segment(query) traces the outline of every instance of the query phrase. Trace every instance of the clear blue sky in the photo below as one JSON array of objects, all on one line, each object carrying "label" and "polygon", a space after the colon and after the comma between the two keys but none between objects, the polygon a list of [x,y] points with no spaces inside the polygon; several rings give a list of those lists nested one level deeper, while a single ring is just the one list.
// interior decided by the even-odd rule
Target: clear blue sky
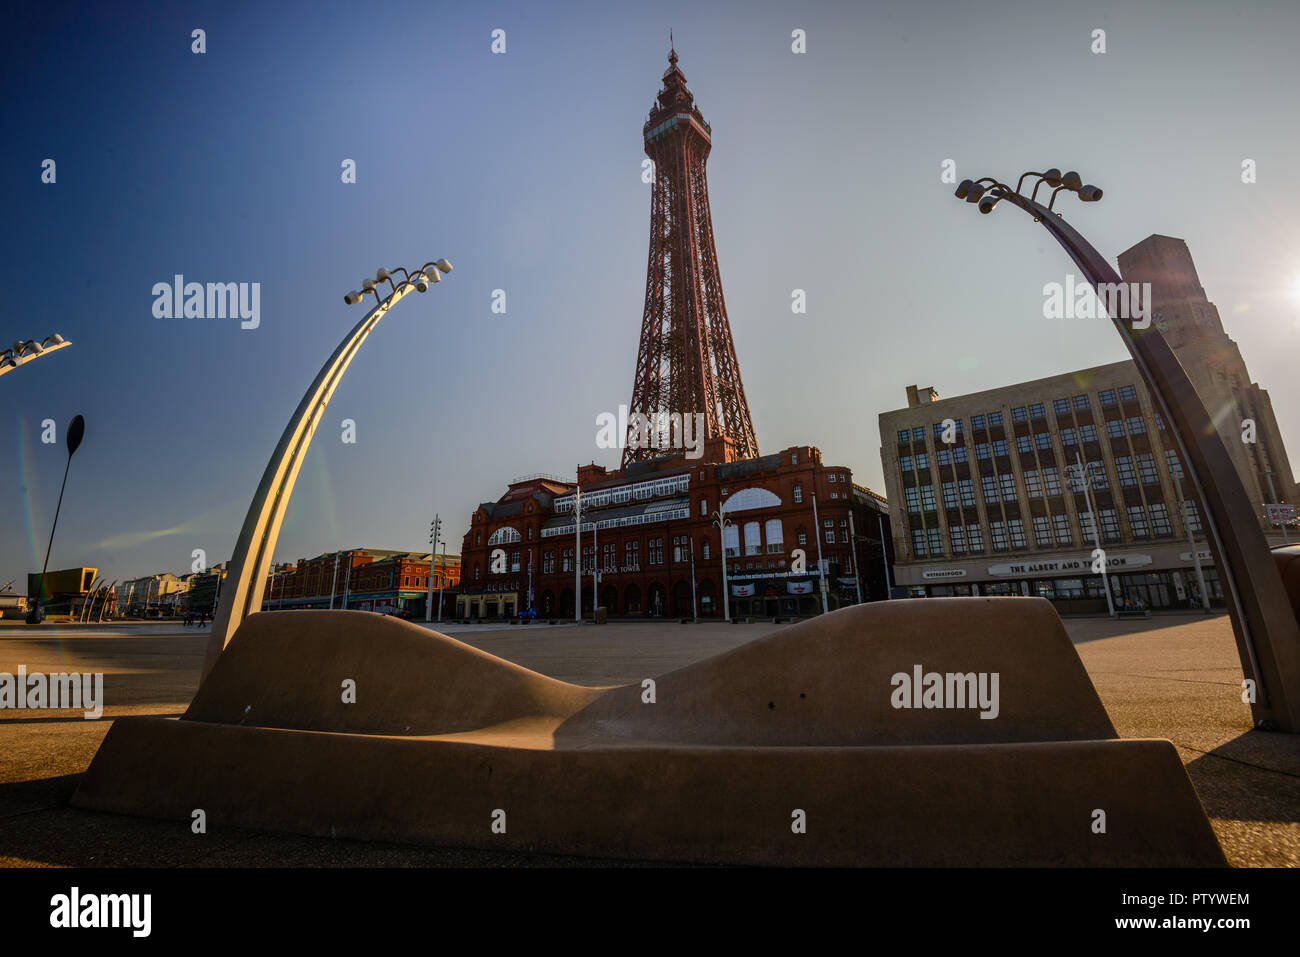
[{"label": "clear blue sky", "polygon": [[[805,442],[881,489],[877,413],[902,406],[911,382],[955,395],[1125,358],[1106,322],[1042,319],[1042,286],[1072,268],[1044,231],[1010,208],[985,218],[953,198],[939,171],[951,157],[961,179],[1061,165],[1106,189],[1102,204],[1065,203],[1066,215],[1109,257],[1154,232],[1184,238],[1255,379],[1269,389],[1294,461],[1300,460],[1300,227],[1297,202],[1300,5],[1283,3],[822,3],[322,3],[32,6],[10,12],[3,60],[3,342],[60,332],[75,345],[0,378],[0,409],[8,435],[0,477],[0,584],[40,567],[63,467],[62,426],[82,412],[88,435],[73,464],[51,566],[96,565],[110,579],[189,567],[193,548],[224,561],[282,426],[321,364],[360,313],[341,296],[376,268],[447,256],[457,269],[430,294],[405,300],[378,328],[338,389],[302,474],[274,557],[284,561],[346,546],[422,547],[433,512],[442,512],[455,551],[473,508],[522,472],[572,473],[578,461],[617,465],[617,453],[595,447],[595,416],[629,401],[644,294],[650,187],[641,182],[641,126],[658,89],[672,28],[682,67],[715,135],[708,180],[726,300],[759,444],[766,452]],[[155,319],[151,287],[179,273],[192,281],[261,282],[261,328],[242,331],[235,320]],[[59,445],[40,444],[44,418],[59,422]],[[807,290],[808,315],[790,313],[792,289]],[[1258,183],[1240,183],[1241,159],[1258,162]],[[357,444],[340,441],[341,419],[357,421]],[[1107,31],[1107,53],[1090,53],[1092,29]],[[340,183],[342,160],[357,161],[357,184]],[[192,29],[206,30],[207,53],[191,54]],[[57,161],[57,183],[40,183],[43,159]],[[492,29],[506,30],[506,54],[491,54]],[[507,315],[490,312],[495,288],[507,291]],[[807,53],[790,52],[793,29],[807,31]]]}]

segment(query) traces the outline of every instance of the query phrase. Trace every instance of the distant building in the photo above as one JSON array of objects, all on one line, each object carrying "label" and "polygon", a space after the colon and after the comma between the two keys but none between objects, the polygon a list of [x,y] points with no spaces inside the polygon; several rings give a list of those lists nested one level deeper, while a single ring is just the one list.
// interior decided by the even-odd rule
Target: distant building
[{"label": "distant building", "polygon": [[46,572],[43,578],[40,572],[28,573],[28,594],[33,602],[40,596],[41,607],[47,615],[68,615],[81,606],[91,593],[95,585],[98,570],[94,568],[78,567]]},{"label": "distant building", "polygon": [[[1193,552],[1199,556],[1210,599],[1222,603],[1222,587],[1201,527],[1205,507],[1184,475],[1176,443],[1131,360],[947,399],[931,388],[907,387],[908,407],[880,414],[881,453],[889,499],[897,505],[890,522],[896,551],[895,584],[911,595],[1036,595],[1052,599],[1062,610],[1095,611],[1107,608],[1101,577],[1091,573],[1098,534],[1105,553],[1113,599],[1152,608],[1185,607],[1200,601]],[[1266,391],[1251,383],[1242,358],[1201,289],[1184,242],[1155,235],[1119,256],[1125,280],[1153,282],[1153,320],[1168,338],[1212,413],[1265,529],[1271,528],[1263,506],[1267,501],[1296,502],[1296,487]],[[1241,442],[1244,418],[1255,421],[1256,444]]]},{"label": "distant building", "polygon": [[124,617],[156,617],[175,614],[181,605],[177,604],[192,585],[187,578],[164,572],[119,582],[115,587],[113,599],[116,615]]},{"label": "distant building", "polygon": [[263,610],[318,608],[352,609],[393,613],[408,613],[416,617],[424,616],[431,564],[435,604],[440,584],[443,592],[444,617],[449,617],[460,575],[460,556],[398,550],[365,548],[328,553],[275,567],[268,576],[263,598]]},{"label": "distant building", "polygon": [[[858,577],[867,571],[862,590],[863,601],[886,597],[878,518],[888,510],[884,498],[854,484],[849,468],[824,465],[816,447],[796,446],[771,455],[727,461],[730,446],[720,439],[708,441],[698,462],[679,455],[662,456],[612,472],[593,464],[577,468],[576,482],[540,475],[514,481],[500,499],[478,506],[462,546],[465,578],[457,605],[457,617],[511,617],[533,606],[544,617],[573,618],[575,598],[575,548],[583,573],[581,608],[588,614],[597,603],[611,615],[645,617],[722,617],[722,541],[712,516],[720,508],[731,521],[725,540],[732,615],[808,615],[820,612],[823,569],[829,610],[858,601]],[[575,541],[574,510],[581,492],[581,543]]]}]

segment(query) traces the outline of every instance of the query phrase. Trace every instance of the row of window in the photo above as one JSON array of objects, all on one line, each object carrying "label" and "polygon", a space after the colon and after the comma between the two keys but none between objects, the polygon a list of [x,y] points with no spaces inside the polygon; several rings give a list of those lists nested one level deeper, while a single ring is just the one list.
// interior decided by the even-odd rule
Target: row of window
[{"label": "row of window", "polygon": [[[1068,398],[1058,398],[1053,401],[1054,412],[1059,416],[1069,414],[1071,410],[1091,410],[1091,403],[1088,394],[1081,394]],[[1099,404],[1103,407],[1117,406],[1117,395],[1119,401],[1131,401],[1137,398],[1136,386],[1128,385],[1115,390],[1103,390],[1098,393]],[[1046,419],[1044,403],[1036,403],[1011,409],[1011,419],[1016,422]],[[999,411],[970,417],[972,430],[1003,425],[1003,413]],[[924,442],[925,432],[923,427],[898,430],[897,443],[902,445],[912,442]],[[933,424],[934,435],[939,436],[944,433],[944,423]],[[963,419],[954,419],[956,433],[960,435],[963,431]]]},{"label": "row of window", "polygon": [[[1133,539],[1142,539],[1173,535],[1173,529],[1167,506],[1162,502],[1150,506],[1134,505],[1127,507],[1127,515]],[[1069,516],[1063,512],[1049,516],[1032,516],[1032,532],[1034,543],[1037,547],[1071,546],[1075,543]],[[1022,519],[998,520],[989,521],[990,544],[993,551],[1012,551],[1027,546],[1026,531]],[[984,552],[983,532],[979,523],[954,524],[948,526],[950,548],[953,555]],[[941,529],[933,527],[911,529],[912,546],[915,557],[944,557]],[[1121,534],[1117,509],[1108,507],[1097,510],[1102,541],[1106,543],[1120,542]],[[1096,539],[1092,513],[1086,511],[1079,514],[1083,544],[1092,544]],[[1185,502],[1185,524],[1194,533],[1201,531],[1201,522],[1195,501]]]}]

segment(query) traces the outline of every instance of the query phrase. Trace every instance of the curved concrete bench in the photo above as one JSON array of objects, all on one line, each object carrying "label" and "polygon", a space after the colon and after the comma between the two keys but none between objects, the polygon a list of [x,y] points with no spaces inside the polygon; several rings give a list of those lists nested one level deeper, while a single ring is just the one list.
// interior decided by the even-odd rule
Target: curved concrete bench
[{"label": "curved concrete bench", "polygon": [[[944,598],[857,605],[793,625],[699,663],[620,688],[585,688],[548,678],[405,621],[356,612],[307,611],[254,615],[244,622],[182,719],[117,718],[73,798],[75,806],[187,821],[196,806],[206,809],[209,827],[238,826],[367,839],[664,860],[791,865],[992,865],[1223,866],[1226,862],[1175,748],[1164,740],[1120,740],[1050,602],[1036,598]],[[343,682],[355,681],[355,704],[344,700]]]}]

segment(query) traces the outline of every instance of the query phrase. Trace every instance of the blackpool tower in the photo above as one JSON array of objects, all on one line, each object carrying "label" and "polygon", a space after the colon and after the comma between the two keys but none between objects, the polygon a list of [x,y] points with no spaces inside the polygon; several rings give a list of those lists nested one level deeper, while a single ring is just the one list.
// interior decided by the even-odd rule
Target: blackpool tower
[{"label": "blackpool tower", "polygon": [[674,48],[659,94],[643,130],[645,151],[654,165],[645,303],[630,412],[655,417],[656,442],[636,442],[630,425],[622,466],[663,455],[670,446],[669,417],[702,415],[705,439],[725,438],[732,449],[728,457],[751,458],[760,454],[741,379],[724,300],[711,219],[705,165],[711,146],[711,130],[686,85]]}]

